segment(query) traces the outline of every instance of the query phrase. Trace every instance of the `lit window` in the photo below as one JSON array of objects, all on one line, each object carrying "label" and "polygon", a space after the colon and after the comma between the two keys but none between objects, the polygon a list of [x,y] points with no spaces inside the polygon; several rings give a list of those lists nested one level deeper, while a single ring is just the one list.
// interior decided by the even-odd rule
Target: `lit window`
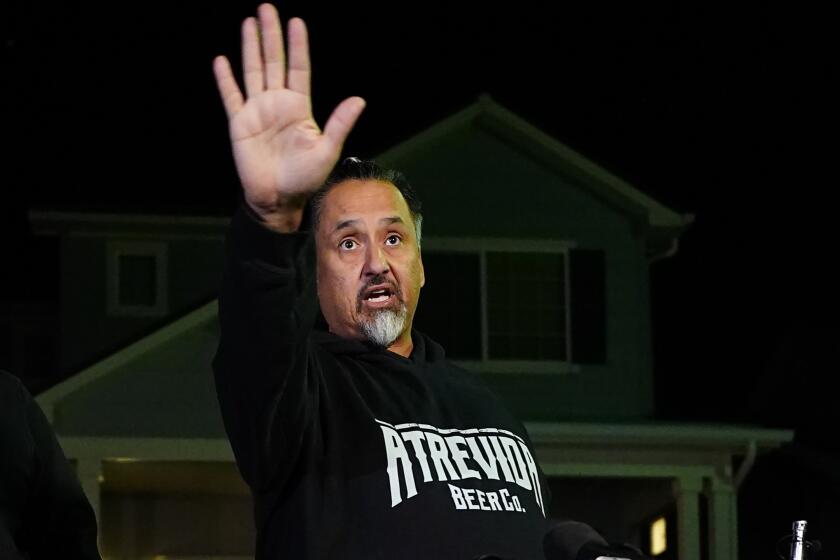
[{"label": "lit window", "polygon": [[664,553],[667,549],[667,540],[666,536],[667,532],[667,525],[665,517],[660,517],[653,521],[650,526],[650,551],[651,555],[656,556]]},{"label": "lit window", "polygon": [[180,559],[219,558],[242,560],[254,557],[255,529],[251,513],[252,504],[249,492],[233,463],[209,461],[153,461],[124,459],[103,461],[100,488],[100,547],[103,558],[153,559],[158,558]]}]

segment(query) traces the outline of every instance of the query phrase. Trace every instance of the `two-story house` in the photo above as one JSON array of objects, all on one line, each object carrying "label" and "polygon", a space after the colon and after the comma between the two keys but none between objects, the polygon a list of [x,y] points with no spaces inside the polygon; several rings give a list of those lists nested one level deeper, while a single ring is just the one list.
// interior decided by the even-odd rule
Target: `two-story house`
[{"label": "two-story house", "polygon": [[[631,542],[662,558],[725,560],[737,558],[737,489],[758,454],[791,439],[791,432],[732,426],[686,425],[655,421],[649,274],[656,261],[673,255],[690,218],[672,211],[485,97],[475,104],[378,156],[379,163],[402,170],[422,196],[424,208],[423,258],[427,277],[415,325],[443,343],[450,357],[479,373],[527,425],[552,491],[551,517],[584,520],[613,540]],[[78,373],[39,396],[99,515],[104,555],[125,558],[247,557],[254,549],[248,493],[237,475],[217,407],[210,366],[218,338],[215,296],[222,258],[226,218],[52,213],[36,212],[31,216],[36,232],[60,237],[62,261],[61,364]]]}]

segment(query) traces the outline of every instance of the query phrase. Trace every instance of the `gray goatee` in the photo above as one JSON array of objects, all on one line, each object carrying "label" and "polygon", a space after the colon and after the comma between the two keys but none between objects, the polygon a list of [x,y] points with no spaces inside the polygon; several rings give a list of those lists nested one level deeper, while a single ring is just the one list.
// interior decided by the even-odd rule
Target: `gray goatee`
[{"label": "gray goatee", "polygon": [[360,326],[362,332],[369,341],[383,348],[388,348],[401,334],[405,325],[406,317],[406,310],[404,305],[401,305],[398,310],[390,309],[384,309],[374,312],[372,316],[361,322]]}]

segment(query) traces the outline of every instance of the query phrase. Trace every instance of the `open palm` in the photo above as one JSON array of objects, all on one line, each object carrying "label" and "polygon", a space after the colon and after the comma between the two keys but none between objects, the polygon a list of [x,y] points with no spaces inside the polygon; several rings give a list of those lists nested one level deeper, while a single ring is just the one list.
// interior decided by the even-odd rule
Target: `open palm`
[{"label": "open palm", "polygon": [[337,161],[346,138],[364,107],[364,101],[357,97],[346,98],[332,113],[322,132],[312,116],[310,93],[310,66],[307,34],[304,22],[294,17],[288,24],[289,55],[287,64],[280,21],[275,8],[269,4],[261,4],[258,9],[259,20],[247,17],[242,26],[242,48],[245,97],[237,84],[227,58],[219,55],[214,62],[215,76],[228,118],[234,158],[246,200],[253,210],[264,216],[302,200],[321,185]]}]

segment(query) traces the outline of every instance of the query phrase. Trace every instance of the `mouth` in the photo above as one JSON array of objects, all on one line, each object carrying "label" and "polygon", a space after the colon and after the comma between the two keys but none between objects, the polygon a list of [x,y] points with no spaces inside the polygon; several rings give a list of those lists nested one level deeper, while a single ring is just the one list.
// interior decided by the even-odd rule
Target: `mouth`
[{"label": "mouth", "polygon": [[390,285],[376,285],[364,290],[361,295],[361,301],[366,306],[374,308],[378,308],[391,306],[398,298],[395,288]]}]

